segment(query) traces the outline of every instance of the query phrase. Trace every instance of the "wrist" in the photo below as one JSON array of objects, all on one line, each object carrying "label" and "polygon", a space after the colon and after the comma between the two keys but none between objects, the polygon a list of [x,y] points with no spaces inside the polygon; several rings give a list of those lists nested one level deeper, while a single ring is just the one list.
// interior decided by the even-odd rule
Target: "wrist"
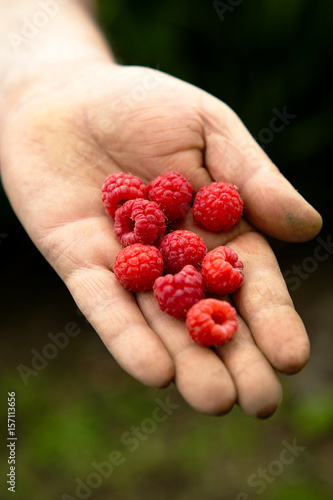
[{"label": "wrist", "polygon": [[15,111],[31,99],[46,92],[60,87],[73,80],[73,76],[78,74],[88,66],[100,61],[116,64],[109,47],[91,15],[84,6],[84,2],[77,0],[45,0],[43,4],[56,9],[56,13],[53,17],[45,11],[43,17],[42,3],[29,0],[18,0],[17,2],[0,4],[0,18],[5,17],[6,30],[0,28],[0,40],[2,44],[0,55],[0,129]]}]

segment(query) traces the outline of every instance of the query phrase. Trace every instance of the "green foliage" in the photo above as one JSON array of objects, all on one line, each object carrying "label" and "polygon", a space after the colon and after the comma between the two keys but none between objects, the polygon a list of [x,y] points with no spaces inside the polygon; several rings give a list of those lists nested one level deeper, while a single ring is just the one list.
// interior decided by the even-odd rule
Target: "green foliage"
[{"label": "green foliage", "polygon": [[[1,378],[0,392],[4,395],[8,387],[16,391],[17,402],[18,468],[19,481],[16,496],[18,500],[30,497],[36,500],[61,498],[62,493],[74,494],[78,479],[84,481],[94,470],[92,463],[108,461],[111,453],[117,449],[124,458],[124,463],[118,467],[95,489],[92,498],[100,499],[110,498],[118,500],[159,498],[168,500],[171,496],[178,499],[206,500],[235,499],[243,490],[252,499],[257,495],[248,482],[250,476],[279,458],[285,440],[291,444],[296,437],[298,444],[307,448],[294,462],[285,466],[283,472],[266,487],[265,500],[289,499],[328,500],[327,487],[321,482],[326,472],[313,462],[322,452],[322,445],[332,437],[332,395],[330,390],[308,394],[294,404],[286,386],[286,403],[281,406],[277,414],[267,421],[258,421],[245,416],[237,407],[224,417],[208,417],[198,414],[185,403],[173,387],[160,391],[145,387],[133,380],[120,369],[101,345],[97,337],[92,339],[83,334],[80,343],[71,346],[25,387],[14,368]],[[158,422],[151,433],[145,432],[145,422],[153,416],[157,397],[164,402],[167,396],[179,406],[164,422]],[[124,434],[135,436],[133,428],[140,430],[141,436],[135,450],[123,439]],[[90,352],[94,352],[94,363],[90,364]],[[73,362],[68,364],[63,356],[72,358]]]},{"label": "green foliage", "polygon": [[319,439],[323,437],[333,429],[333,387],[324,387],[323,389],[313,394],[314,393],[309,394],[302,398],[294,408],[291,414],[291,422],[293,423],[299,434],[303,435],[308,439]]}]

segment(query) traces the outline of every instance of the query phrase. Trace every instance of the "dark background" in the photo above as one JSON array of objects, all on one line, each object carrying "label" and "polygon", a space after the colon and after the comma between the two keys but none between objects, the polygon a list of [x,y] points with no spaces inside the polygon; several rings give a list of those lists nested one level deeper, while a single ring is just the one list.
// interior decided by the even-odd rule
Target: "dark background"
[{"label": "dark background", "polygon": [[[74,495],[77,477],[83,480],[94,470],[91,463],[105,461],[114,449],[121,450],[127,460],[90,495],[95,499],[139,500],[150,498],[186,500],[231,500],[244,491],[251,499],[261,497],[270,500],[325,500],[331,497],[333,484],[331,470],[333,461],[332,318],[333,293],[331,284],[332,258],[319,263],[291,293],[296,307],[306,324],[312,343],[312,359],[301,373],[292,377],[283,377],[284,401],[275,416],[265,422],[249,419],[236,408],[226,417],[216,418],[198,415],[180,398],[173,386],[163,391],[147,388],[133,380],[118,367],[90,327],[79,314],[64,285],[34,247],[12,211],[5,195],[1,192],[0,250],[1,268],[1,408],[5,408],[6,392],[16,390],[18,410],[18,461],[16,498],[60,498],[63,492]],[[333,4],[328,1],[292,0],[202,2],[112,0],[99,2],[99,20],[120,63],[151,66],[193,83],[223,100],[233,108],[279,168],[301,194],[321,212],[325,222],[320,237],[326,242],[332,233],[331,186],[328,177],[331,163],[332,105],[331,81]],[[49,341],[48,334],[63,331],[69,321],[77,323],[81,335],[71,339],[67,347],[25,386],[17,371],[17,365],[31,366],[32,348],[40,352]],[[164,400],[168,396],[180,407],[131,453],[120,441],[122,434],[151,416],[158,397]],[[247,482],[250,475],[278,460],[285,441],[292,443],[294,439],[307,449],[268,482],[262,495]],[[284,273],[297,264],[301,269],[320,243],[317,239],[302,245],[271,241]],[[275,109],[285,108],[297,117],[267,144],[262,143],[262,130],[268,127]],[[6,414],[1,414],[1,436],[6,430]],[[6,460],[7,452],[2,445],[1,452]]]}]

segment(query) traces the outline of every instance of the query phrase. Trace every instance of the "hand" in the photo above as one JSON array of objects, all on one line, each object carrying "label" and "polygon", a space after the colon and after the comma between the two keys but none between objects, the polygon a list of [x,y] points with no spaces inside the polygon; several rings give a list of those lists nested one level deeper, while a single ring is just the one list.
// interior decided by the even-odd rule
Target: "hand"
[{"label": "hand", "polygon": [[[280,402],[282,390],[275,370],[292,374],[303,367],[309,356],[309,342],[302,322],[295,311],[274,255],[261,232],[286,240],[301,241],[315,237],[321,226],[320,216],[291,186],[256,143],[239,119],[225,104],[203,91],[175,78],[147,68],[121,66],[103,62],[95,62],[84,68],[79,67],[69,72],[60,67],[58,72],[61,76],[54,85],[45,86],[46,91],[22,101],[7,121],[2,136],[2,177],[10,201],[32,240],[65,282],[79,307],[117,361],[126,371],[145,384],[162,387],[174,380],[181,394],[198,411],[209,414],[221,414],[230,410],[236,401],[248,415],[266,417],[273,413]],[[209,249],[225,243],[234,249],[245,266],[244,285],[232,297],[239,313],[239,329],[228,343],[217,349],[208,349],[195,344],[190,338],[183,322],[170,317],[160,310],[152,292],[133,294],[125,290],[115,278],[111,268],[121,245],[113,233],[113,222],[105,213],[101,200],[101,186],[106,176],[115,171],[130,172],[148,181],[166,170],[178,171],[188,178],[196,190],[214,180],[222,180],[237,185],[245,203],[244,219],[229,233],[208,233],[194,225],[190,215],[182,226],[195,231],[203,237]]]}]

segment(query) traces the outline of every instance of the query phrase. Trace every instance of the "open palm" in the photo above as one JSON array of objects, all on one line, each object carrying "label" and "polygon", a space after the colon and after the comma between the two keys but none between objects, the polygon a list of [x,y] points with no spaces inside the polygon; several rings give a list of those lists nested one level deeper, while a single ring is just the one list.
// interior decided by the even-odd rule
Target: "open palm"
[{"label": "open palm", "polygon": [[[201,90],[168,75],[146,68],[97,63],[62,78],[64,83],[25,100],[7,124],[2,143],[2,175],[5,188],[15,210],[31,238],[65,282],[76,302],[114,357],[125,370],[145,384],[162,387],[174,380],[183,397],[197,410],[209,414],[225,413],[237,402],[249,415],[264,417],[273,413],[280,401],[281,390],[276,371],[292,373],[301,369],[309,357],[309,343],[303,324],[294,309],[276,260],[262,233],[286,240],[301,241],[315,236],[321,225],[320,217],[283,177],[256,143],[239,119],[225,104]],[[184,322],[172,318],[160,310],[151,292],[131,294],[118,283],[112,271],[114,260],[121,247],[113,232],[113,222],[105,213],[101,200],[101,186],[106,176],[115,171],[129,172],[147,181],[168,170],[178,171],[190,181],[196,191],[213,180],[222,180],[237,185],[245,204],[244,219],[227,233],[209,233],[197,227],[189,215],[181,227],[196,231],[205,241],[208,249],[227,243],[236,251],[245,268],[244,285],[232,297],[239,314],[239,329],[230,341],[217,349],[204,348],[194,343],[187,334]]]}]

